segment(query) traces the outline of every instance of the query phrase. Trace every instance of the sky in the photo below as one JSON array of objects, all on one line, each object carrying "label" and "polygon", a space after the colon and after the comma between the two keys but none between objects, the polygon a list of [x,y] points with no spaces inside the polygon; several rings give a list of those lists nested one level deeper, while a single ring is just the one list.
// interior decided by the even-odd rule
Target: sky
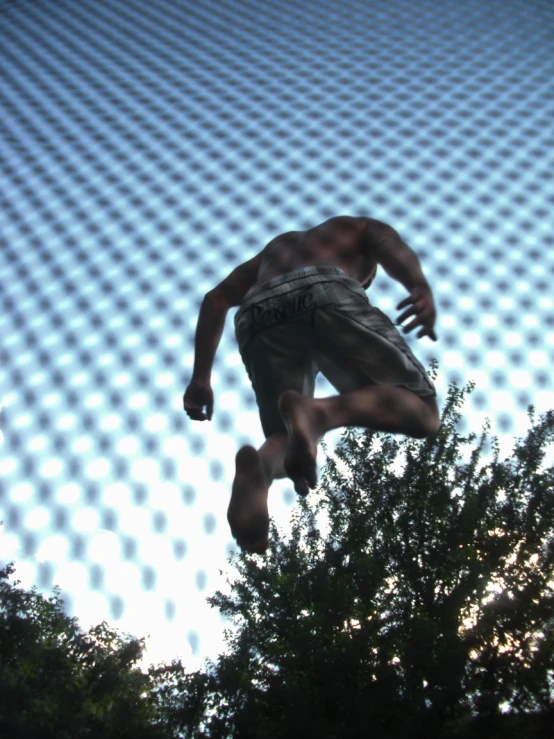
[{"label": "sky", "polygon": [[[437,358],[439,405],[451,381],[477,384],[466,405],[462,432],[479,431],[488,416],[506,454],[528,426],[527,407],[532,403],[539,414],[554,407],[553,223],[554,122],[554,6],[538,0],[393,0],[189,2],[185,0],[0,0],[0,199],[0,334],[1,338],[0,564],[15,561],[17,578],[47,595],[59,584],[68,611],[85,629],[104,619],[124,632],[148,637],[145,661],[155,663],[180,657],[190,670],[223,651],[224,620],[205,602],[233,574],[227,560],[235,548],[226,519],[236,452],[242,445],[264,443],[256,402],[234,338],[234,309],[230,310],[211,376],[216,405],[212,423],[191,422],[182,410],[182,397],[192,373],[196,322],[203,295],[280,232],[309,228],[336,214],[367,215],[391,224],[419,256],[437,301],[437,343],[409,335],[406,341],[426,367]],[[405,291],[380,270],[367,295],[392,321]],[[289,480],[280,480],[270,490],[270,513],[285,531],[297,496]],[[319,374],[315,396],[335,395],[334,388]],[[331,453],[341,434],[338,429],[325,438]]]}]

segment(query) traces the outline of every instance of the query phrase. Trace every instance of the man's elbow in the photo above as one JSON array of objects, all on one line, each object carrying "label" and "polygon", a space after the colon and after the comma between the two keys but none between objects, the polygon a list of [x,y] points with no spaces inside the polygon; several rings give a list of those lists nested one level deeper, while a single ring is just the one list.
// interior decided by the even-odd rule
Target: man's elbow
[{"label": "man's elbow", "polygon": [[215,288],[206,293],[204,297],[203,302],[204,302],[212,307],[216,310],[221,310],[228,311],[232,307],[233,307],[225,294]]}]

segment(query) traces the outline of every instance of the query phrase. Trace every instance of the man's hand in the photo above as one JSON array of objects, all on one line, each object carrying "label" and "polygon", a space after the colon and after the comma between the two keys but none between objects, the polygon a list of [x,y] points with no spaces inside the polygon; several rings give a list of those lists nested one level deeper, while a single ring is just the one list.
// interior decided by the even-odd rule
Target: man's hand
[{"label": "man's hand", "polygon": [[[213,412],[214,400],[213,392],[209,381],[204,381],[193,378],[186,389],[183,400],[184,404],[184,409],[191,420],[197,420],[202,421],[207,420],[211,420]],[[204,405],[208,407],[205,414],[203,411]]]},{"label": "man's hand", "polygon": [[433,297],[430,289],[423,287],[416,287],[411,290],[411,295],[399,303],[397,307],[398,310],[410,306],[398,319],[399,324],[411,316],[415,316],[413,320],[403,328],[404,333],[408,333],[418,326],[423,326],[419,332],[416,337],[421,338],[426,335],[436,342],[437,337],[434,331],[434,326],[436,318],[436,312]]}]

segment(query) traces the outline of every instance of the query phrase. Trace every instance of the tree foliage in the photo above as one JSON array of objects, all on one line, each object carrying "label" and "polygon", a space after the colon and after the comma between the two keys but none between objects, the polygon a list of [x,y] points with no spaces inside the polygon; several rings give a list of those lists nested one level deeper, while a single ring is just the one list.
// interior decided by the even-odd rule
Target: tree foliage
[{"label": "tree foliage", "polygon": [[264,559],[239,552],[233,560],[238,572],[227,595],[220,591],[207,600],[233,621],[236,628],[225,633],[230,651],[196,675],[197,711],[187,730],[190,737],[322,737],[463,736],[467,735],[534,736],[529,727],[553,720],[554,634],[554,467],[542,468],[546,450],[554,435],[554,412],[536,419],[532,405],[529,409],[531,428],[524,439],[517,439],[511,457],[500,461],[498,440],[491,436],[488,421],[480,434],[461,435],[458,431],[465,396],[473,390],[471,382],[464,391],[451,384],[437,437],[417,440],[352,429],[345,430],[334,459],[327,457],[318,495],[299,500],[289,536],[284,537],[273,523],[270,550]]},{"label": "tree foliage", "polygon": [[[156,695],[156,683],[153,669],[146,675],[136,666],[144,652],[144,641],[122,636],[104,622],[85,633],[79,628],[78,621],[65,615],[59,588],[55,588],[53,597],[46,598],[33,588],[29,592],[20,587],[20,582],[9,580],[14,571],[13,563],[0,569],[0,735],[15,739],[112,739],[161,739],[172,735],[165,729]],[[166,674],[160,667],[158,675]]]},{"label": "tree foliage", "polygon": [[472,384],[463,391],[451,384],[436,438],[416,440],[352,429],[345,430],[334,457],[327,456],[318,492],[299,501],[287,536],[272,523],[270,550],[263,559],[242,552],[231,557],[237,573],[226,594],[218,590],[208,601],[235,625],[226,632],[228,652],[196,672],[186,673],[179,660],[141,672],[137,665],[143,654],[144,641],[122,636],[104,623],[84,633],[64,612],[58,589],[50,600],[9,580],[13,565],[0,570],[0,735],[23,739],[171,739],[192,738],[278,739],[282,737],[330,739],[417,737],[444,739],[552,736],[554,710],[554,467],[545,465],[545,454],[554,437],[554,411],[537,418],[529,407],[530,431],[515,441],[512,456],[501,461],[498,442],[487,421],[480,435],[459,433],[461,410]]}]

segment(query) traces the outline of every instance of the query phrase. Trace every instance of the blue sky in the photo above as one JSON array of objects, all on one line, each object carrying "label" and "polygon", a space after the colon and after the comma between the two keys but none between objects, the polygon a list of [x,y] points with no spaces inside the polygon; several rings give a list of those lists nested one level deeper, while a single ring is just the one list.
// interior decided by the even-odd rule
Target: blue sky
[{"label": "blue sky", "polygon": [[[223,622],[204,600],[223,584],[232,543],[225,516],[239,446],[264,442],[254,396],[237,350],[231,310],[213,369],[215,408],[212,424],[191,423],[182,410],[182,396],[192,371],[196,321],[202,296],[279,232],[310,227],[336,214],[367,215],[391,223],[417,252],[436,296],[438,341],[407,339],[424,364],[439,359],[438,397],[443,400],[449,381],[476,381],[463,430],[479,430],[487,415],[509,453],[511,439],[525,432],[529,402],[541,413],[553,407],[554,313],[551,287],[554,268],[552,213],[554,158],[552,75],[554,12],[550,3],[525,0],[322,2],[148,2],[121,0],[24,0],[0,3],[0,114],[5,129],[0,154],[1,212],[2,444],[0,448],[0,562],[15,560],[17,577],[47,593],[59,583],[69,610],[86,627],[103,619],[138,636],[150,634],[148,657],[155,661],[180,655],[193,668],[220,650]],[[404,290],[380,272],[367,294],[393,321]],[[285,529],[296,499],[291,483],[281,480],[271,489],[270,512]],[[315,395],[335,393],[320,375]],[[326,438],[330,449],[341,436],[335,431]]]}]

